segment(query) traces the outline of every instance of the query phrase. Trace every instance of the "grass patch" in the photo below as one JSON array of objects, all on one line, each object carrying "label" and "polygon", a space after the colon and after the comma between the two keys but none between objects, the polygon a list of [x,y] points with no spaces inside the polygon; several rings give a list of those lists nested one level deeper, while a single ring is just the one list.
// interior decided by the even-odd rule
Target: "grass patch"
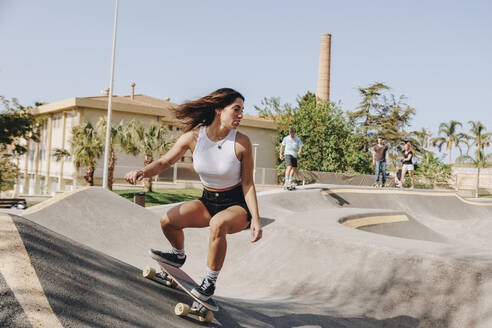
[{"label": "grass patch", "polygon": [[[146,193],[146,199],[145,206],[147,207],[159,205],[162,205],[197,199],[201,197],[202,191],[201,189],[189,188],[191,189],[158,189],[151,192]],[[132,202],[135,194],[141,192],[141,190],[114,190],[115,193],[127,199]]]}]

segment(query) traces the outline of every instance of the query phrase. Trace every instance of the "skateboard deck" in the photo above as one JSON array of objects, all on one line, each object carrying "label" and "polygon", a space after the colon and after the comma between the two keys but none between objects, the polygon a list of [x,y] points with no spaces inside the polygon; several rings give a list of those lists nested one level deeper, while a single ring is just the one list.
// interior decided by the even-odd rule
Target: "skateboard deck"
[{"label": "skateboard deck", "polygon": [[190,276],[180,269],[157,260],[155,260],[159,265],[162,272],[156,273],[155,269],[150,267],[145,268],[143,272],[143,276],[168,286],[173,287],[178,287],[193,299],[193,303],[192,305],[181,303],[176,304],[175,309],[175,314],[181,316],[186,316],[190,314],[196,315],[200,321],[207,322],[213,321],[213,312],[218,311],[218,307],[214,300],[210,297],[206,302],[199,299],[191,293],[192,289],[199,286]]}]

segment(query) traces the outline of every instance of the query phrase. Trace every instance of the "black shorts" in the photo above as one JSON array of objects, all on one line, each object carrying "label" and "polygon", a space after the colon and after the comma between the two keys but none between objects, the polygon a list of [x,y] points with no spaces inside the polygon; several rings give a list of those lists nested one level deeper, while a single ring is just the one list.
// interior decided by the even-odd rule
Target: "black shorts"
[{"label": "black shorts", "polygon": [[214,192],[204,189],[202,195],[199,199],[205,206],[212,217],[219,212],[228,208],[232,206],[237,205],[242,207],[246,210],[247,214],[247,220],[251,221],[252,216],[246,204],[241,184],[239,186],[231,190],[220,192]]},{"label": "black shorts", "polygon": [[297,167],[297,158],[291,155],[285,155],[286,166],[290,166],[298,168]]}]

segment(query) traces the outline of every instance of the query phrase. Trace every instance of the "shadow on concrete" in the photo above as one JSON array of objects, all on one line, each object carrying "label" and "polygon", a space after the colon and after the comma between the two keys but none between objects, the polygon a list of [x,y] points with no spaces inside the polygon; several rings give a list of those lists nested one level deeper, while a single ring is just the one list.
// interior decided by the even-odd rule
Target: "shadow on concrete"
[{"label": "shadow on concrete", "polygon": [[[240,313],[242,317],[241,324],[233,327],[296,327],[305,326],[327,328],[365,328],[369,327],[374,328],[381,328],[386,327],[397,328],[414,328],[418,327],[420,320],[407,316],[398,316],[393,318],[381,319],[376,319],[362,316],[360,317],[345,317],[341,316],[324,314],[311,314],[303,311],[309,311],[308,306],[296,304],[289,304],[273,302],[266,304],[242,302],[236,300],[236,303],[228,303],[221,305],[227,309],[227,314],[233,313],[236,317]],[[284,311],[290,307],[295,308],[296,313]]]},{"label": "shadow on concrete", "polygon": [[350,205],[350,202],[349,202],[341,196],[335,193],[326,193],[325,195],[333,199],[336,203],[336,205],[340,206],[341,207]]},{"label": "shadow on concrete", "polygon": [[[51,307],[62,324],[67,327],[177,327],[201,327],[205,325],[194,320],[187,320],[174,315],[174,305],[179,302],[190,303],[190,298],[179,290],[166,287],[142,277],[140,270],[111,257],[100,253],[20,217],[13,217]],[[226,316],[227,320],[218,325],[225,327],[237,325],[234,318]],[[11,321],[15,322],[16,305],[10,309]],[[213,323],[207,326],[214,327],[218,323]]]}]

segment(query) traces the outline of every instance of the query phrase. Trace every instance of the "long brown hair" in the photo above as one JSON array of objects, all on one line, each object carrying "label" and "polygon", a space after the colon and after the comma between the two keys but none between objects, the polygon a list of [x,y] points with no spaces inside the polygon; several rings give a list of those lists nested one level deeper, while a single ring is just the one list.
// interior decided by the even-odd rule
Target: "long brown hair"
[{"label": "long brown hair", "polygon": [[213,122],[216,114],[215,109],[223,108],[231,104],[238,98],[241,98],[244,102],[245,98],[240,93],[230,88],[221,88],[199,99],[183,103],[174,110],[176,118],[182,121],[185,126],[185,131],[189,131],[195,128],[195,127],[204,125],[207,126]]}]

